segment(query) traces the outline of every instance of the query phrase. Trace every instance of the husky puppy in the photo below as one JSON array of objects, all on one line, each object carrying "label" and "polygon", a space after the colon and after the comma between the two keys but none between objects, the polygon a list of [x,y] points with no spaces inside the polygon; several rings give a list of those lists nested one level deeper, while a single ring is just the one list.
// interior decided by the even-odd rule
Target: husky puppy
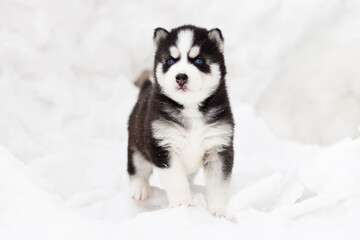
[{"label": "husky puppy", "polygon": [[137,85],[141,85],[141,90],[136,104],[129,118],[128,166],[131,194],[135,200],[147,200],[151,194],[151,189],[149,185],[149,177],[155,167],[166,191],[170,206],[191,205],[192,198],[189,183],[198,170],[203,166],[205,175],[209,212],[216,216],[225,216],[228,199],[230,179],[233,165],[233,145],[234,123],[227,92],[225,79],[226,71],[223,54],[224,48],[224,40],[221,32],[218,28],[209,30],[190,25],[186,25],[168,31],[162,28],[155,29],[153,38],[156,49],[154,63],[153,77],[149,77],[145,80],[140,79]]}]

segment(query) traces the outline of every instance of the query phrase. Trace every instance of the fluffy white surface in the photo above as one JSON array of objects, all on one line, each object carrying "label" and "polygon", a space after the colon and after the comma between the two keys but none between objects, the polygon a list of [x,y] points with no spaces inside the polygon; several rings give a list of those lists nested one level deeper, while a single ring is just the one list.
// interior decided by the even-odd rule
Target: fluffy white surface
[{"label": "fluffy white surface", "polygon": [[[0,5],[0,239],[144,239],[148,238],[165,239],[175,236],[180,239],[329,239],[360,239],[360,139],[343,138],[358,136],[360,113],[359,101],[360,91],[359,70],[360,4],[356,1],[230,1],[184,1],[180,2],[160,1],[89,1],[1,0]],[[202,176],[198,176],[192,188],[195,207],[167,208],[166,196],[156,176],[150,180],[154,187],[151,199],[140,204],[130,200],[126,166],[127,118],[138,91],[130,82],[146,67],[150,68],[152,63],[152,32],[155,27],[174,27],[184,23],[190,23],[210,28],[219,27],[224,33],[230,95],[236,122],[235,150],[236,154],[228,219],[219,219],[207,214]],[[328,147],[319,147],[281,140],[271,132],[263,117],[277,134],[308,143],[334,144]],[[261,113],[258,117],[254,109]]]}]

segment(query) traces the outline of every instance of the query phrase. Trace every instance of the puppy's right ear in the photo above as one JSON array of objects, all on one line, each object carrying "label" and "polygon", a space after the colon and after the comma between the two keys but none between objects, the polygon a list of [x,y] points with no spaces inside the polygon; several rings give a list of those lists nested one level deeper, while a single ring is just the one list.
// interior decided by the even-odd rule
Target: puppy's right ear
[{"label": "puppy's right ear", "polygon": [[156,28],[154,31],[154,35],[153,37],[154,43],[157,49],[159,43],[160,43],[161,40],[166,38],[168,36],[169,32],[163,28]]}]

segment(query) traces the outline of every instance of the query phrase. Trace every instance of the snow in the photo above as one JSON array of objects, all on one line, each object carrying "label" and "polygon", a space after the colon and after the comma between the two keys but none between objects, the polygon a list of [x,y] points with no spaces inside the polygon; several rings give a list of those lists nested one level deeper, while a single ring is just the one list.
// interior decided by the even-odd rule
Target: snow
[{"label": "snow", "polygon": [[[160,239],[220,239],[360,239],[360,140],[359,136],[360,116],[360,43],[360,5],[358,1],[323,0],[311,1],[183,1],[179,2],[163,1],[89,1],[1,0],[0,5],[0,239],[142,239],[150,237]],[[206,210],[206,198],[202,172],[198,175],[192,188],[195,207],[168,208],[166,196],[156,174],[151,179],[154,194],[150,200],[138,203],[130,199],[126,172],[127,118],[139,91],[131,82],[143,69],[152,67],[152,30],[157,27],[171,28],[185,23],[191,23],[209,28],[217,27],[223,30],[230,96],[236,123],[235,146],[235,161],[227,219],[214,218]]]}]

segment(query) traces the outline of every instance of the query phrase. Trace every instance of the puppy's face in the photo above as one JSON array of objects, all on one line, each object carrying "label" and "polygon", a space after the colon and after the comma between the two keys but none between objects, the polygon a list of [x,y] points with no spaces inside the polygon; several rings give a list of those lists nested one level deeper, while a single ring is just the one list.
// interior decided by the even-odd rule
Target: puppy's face
[{"label": "puppy's face", "polygon": [[214,92],[225,75],[225,69],[223,53],[223,38],[220,29],[213,29],[209,31],[205,29],[192,26],[183,26],[168,32],[160,27],[156,29],[154,35],[154,40],[156,48],[155,59],[155,78],[164,94],[181,104],[189,104],[200,103]]}]

